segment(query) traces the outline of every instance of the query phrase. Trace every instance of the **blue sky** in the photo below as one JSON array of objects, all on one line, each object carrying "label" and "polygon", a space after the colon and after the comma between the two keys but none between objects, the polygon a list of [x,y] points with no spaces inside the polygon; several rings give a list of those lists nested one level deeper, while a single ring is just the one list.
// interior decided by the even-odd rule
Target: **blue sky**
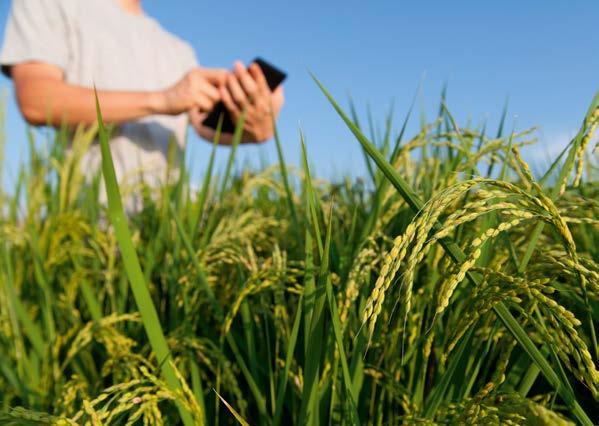
[{"label": "blue sky", "polygon": [[[448,83],[448,105],[460,123],[486,121],[495,128],[507,95],[510,100],[510,128],[515,120],[517,130],[538,124],[540,145],[528,153],[529,158],[538,159],[559,149],[576,129],[595,91],[599,90],[599,2],[570,0],[520,1],[370,1],[344,0],[285,2],[266,0],[258,2],[225,1],[215,2],[145,0],[145,9],[167,28],[192,43],[203,66],[229,67],[235,59],[248,60],[259,54],[290,73],[285,87],[287,101],[279,122],[285,153],[291,163],[299,164],[298,130],[301,125],[307,137],[310,158],[319,175],[334,178],[350,172],[354,176],[365,173],[359,147],[310,78],[308,70],[312,71],[344,106],[350,93],[363,114],[368,104],[381,125],[391,102],[395,103],[395,121],[398,128],[421,79],[424,87],[417,107],[431,117],[438,107],[439,94],[444,83]],[[7,128],[7,154],[12,171],[26,149],[25,129],[10,94]],[[240,161],[276,161],[274,143],[261,146],[242,148]],[[210,147],[192,136],[189,142],[189,154],[199,175],[205,165]],[[3,0],[0,4],[0,22],[5,22],[10,2]],[[0,78],[0,89],[10,90],[10,81]],[[219,162],[223,164],[228,151],[223,147],[219,152]],[[415,131],[419,120],[413,120],[411,130]]]}]

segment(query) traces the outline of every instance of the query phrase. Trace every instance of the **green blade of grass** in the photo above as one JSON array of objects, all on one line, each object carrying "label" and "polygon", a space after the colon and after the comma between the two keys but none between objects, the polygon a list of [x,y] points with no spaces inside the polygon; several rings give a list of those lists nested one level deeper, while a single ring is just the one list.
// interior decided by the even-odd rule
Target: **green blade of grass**
[{"label": "green blade of grass", "polygon": [[241,141],[243,133],[243,128],[245,120],[245,110],[238,120],[236,124],[235,130],[233,135],[231,147],[226,167],[225,172],[221,185],[221,190],[220,192],[221,200],[224,195],[232,169],[234,161],[236,154],[237,148]]},{"label": "green blade of grass", "polygon": [[[493,309],[503,323],[522,347],[539,367],[548,381],[557,391],[579,421],[584,424],[591,425],[592,423],[584,411],[577,402],[575,397],[562,382],[547,360],[543,356],[518,322],[513,316],[504,303],[500,302]],[[424,204],[413,190],[387,161],[376,148],[351,121],[324,87],[313,75],[314,80],[324,94],[364,148],[410,206],[415,213],[423,208]],[[440,241],[440,242],[448,254],[455,263],[461,263],[467,258],[456,243],[448,237]],[[480,278],[471,273],[467,273],[468,278],[476,287],[480,286]],[[433,228],[433,232],[438,232],[441,228],[441,224],[437,223]]]},{"label": "green blade of grass", "polygon": [[208,424],[206,416],[206,407],[203,392],[203,388],[202,381],[200,376],[199,367],[195,359],[191,358],[190,361],[190,373],[192,381],[192,389],[195,397],[200,407],[202,412],[203,418],[202,420],[204,424]]},{"label": "green blade of grass", "polygon": [[253,378],[256,380],[258,379],[258,372],[257,349],[256,340],[254,336],[254,323],[252,320],[251,310],[247,301],[243,301],[240,308],[240,315],[242,323],[243,334],[245,339],[245,348],[247,356],[249,359],[249,370]]},{"label": "green blade of grass", "polygon": [[287,346],[284,368],[279,381],[277,393],[276,402],[273,418],[272,426],[277,426],[280,424],[283,408],[284,399],[288,381],[288,377],[295,349],[300,327],[302,316],[303,294],[298,301],[298,306],[292,328],[291,334]]},{"label": "green blade of grass", "polygon": [[537,379],[540,372],[540,368],[536,364],[532,363],[526,371],[518,387],[517,392],[524,397],[526,397]]},{"label": "green blade of grass", "polygon": [[[90,313],[93,320],[97,322],[101,320],[103,316],[101,307],[94,292],[90,283],[87,278],[82,278],[80,282],[80,287],[81,293]],[[79,258],[72,256],[72,260],[77,269],[82,269],[82,267]]]},{"label": "green blade of grass", "polygon": [[[363,155],[367,170],[373,182],[375,181],[375,175],[370,158],[366,152],[362,147],[361,150]],[[351,115],[354,123],[356,127],[360,128],[359,119],[355,105],[352,98],[350,96],[349,101],[349,106]]]},{"label": "green blade of grass", "polygon": [[293,197],[289,183],[287,168],[283,153],[282,146],[279,135],[277,127],[273,119],[274,136],[280,168],[281,176],[286,194],[286,198],[288,206],[292,219],[294,228],[294,232],[298,233],[298,237],[302,235],[299,232],[299,225],[298,218],[294,202],[293,201]]},{"label": "green blade of grass", "polygon": [[101,309],[98,303],[95,295],[92,289],[90,283],[86,279],[82,279],[80,283],[81,292],[89,310],[92,318],[96,322],[102,320],[102,314]]},{"label": "green blade of grass", "polygon": [[[108,200],[109,217],[114,228],[116,237],[122,256],[123,262],[133,295],[152,349],[167,383],[174,391],[182,388],[173,366],[169,363],[170,353],[160,322],[158,315],[144,278],[137,254],[134,248],[122,203],[118,184],[109,146],[108,135],[103,123],[99,101],[96,92],[96,106],[99,129],[99,135],[102,157],[102,167]],[[183,423],[187,426],[192,426],[194,422],[190,413],[182,404],[176,403]]]},{"label": "green blade of grass", "polygon": [[307,359],[309,352],[308,340],[307,338],[310,333],[310,328],[316,295],[316,287],[314,274],[313,249],[312,237],[308,229],[305,230],[305,264],[304,287],[304,295],[303,300],[304,306],[303,311],[304,335],[304,354]]},{"label": "green blade of grass", "polygon": [[469,397],[472,389],[478,376],[479,371],[482,368],[483,362],[490,350],[493,342],[493,338],[496,334],[500,324],[498,320],[495,320],[492,330],[490,334],[491,338],[489,338],[484,346],[484,349],[479,354],[479,356],[474,365],[473,369],[471,370],[470,377],[467,382],[462,392],[462,398]]},{"label": "green blade of grass", "polygon": [[381,151],[385,156],[388,155],[391,143],[391,134],[393,126],[394,104],[392,102],[389,112],[385,121],[385,131],[383,139],[383,143]]},{"label": "green blade of grass", "polygon": [[[23,321],[19,318],[23,316],[22,310],[17,307],[20,303],[14,288],[13,274],[7,250],[4,244],[2,245],[4,268],[0,267],[0,279],[2,279],[0,286],[0,290],[6,290],[3,297],[7,297],[9,301],[8,306],[9,313],[8,314],[12,332],[14,337],[14,351],[17,364],[16,372],[19,377],[28,377],[28,386],[31,386],[31,378],[33,372],[27,367],[30,362],[30,358],[26,352],[26,348],[21,329],[21,324]],[[24,401],[27,402],[28,398],[27,386],[17,380],[16,381],[11,379],[12,370],[3,368],[5,375],[15,388],[19,388]],[[40,343],[40,347],[33,349],[41,352],[44,348]],[[29,319],[25,317],[25,322]],[[41,335],[36,337],[41,339]]]},{"label": "green blade of grass", "polygon": [[42,357],[44,356],[45,346],[41,331],[37,324],[32,321],[17,294],[14,287],[12,276],[13,276],[11,262],[9,256],[8,249],[3,246],[3,260],[5,268],[5,279],[4,284],[10,304],[23,328],[23,332],[30,342],[34,350],[38,356]]},{"label": "green blade of grass", "polygon": [[237,363],[243,375],[247,382],[251,392],[255,399],[259,412],[263,419],[268,419],[268,416],[266,408],[266,400],[259,387],[255,381],[242,356],[235,340],[235,339],[230,332],[224,337],[233,352]]},{"label": "green blade of grass", "polygon": [[[502,137],[506,121],[507,114],[509,103],[509,96],[507,96],[505,101],[497,131],[496,138],[498,139]],[[490,178],[493,172],[495,165],[496,160],[494,155],[487,167],[486,176]]]},{"label": "green blade of grass", "polygon": [[42,256],[39,250],[37,231],[31,225],[30,228],[31,237],[30,246],[33,258],[33,264],[34,276],[43,294],[43,302],[41,305],[47,337],[52,344],[56,337],[56,327],[54,318],[53,305],[55,298],[51,287],[48,282],[43,270],[43,265]]},{"label": "green blade of grass", "polygon": [[208,283],[203,269],[198,260],[189,237],[186,233],[184,228],[172,204],[169,203],[169,208],[171,216],[174,219],[177,230],[190,259],[196,271],[199,281],[200,286],[202,287],[208,298],[212,306],[217,317],[222,316],[222,311],[211,288]]},{"label": "green blade of grass", "polygon": [[[331,231],[329,226],[327,232],[324,247],[321,253],[321,263],[318,276],[318,283],[315,290],[314,310],[313,311],[309,329],[307,348],[307,356],[304,377],[304,386],[302,394],[302,402],[300,410],[300,424],[318,424],[319,420],[319,381],[322,351],[323,351],[325,310],[326,298],[326,282],[329,278],[329,263],[331,239]],[[313,225],[317,233],[320,234],[318,222],[316,220]]]},{"label": "green blade of grass", "polygon": [[[367,239],[376,223],[382,207],[381,202],[382,195],[386,192],[389,184],[389,181],[381,176],[378,182],[377,187],[373,196],[372,208],[367,218],[366,223],[362,230],[360,237],[360,244],[363,244]],[[399,134],[396,139],[394,148],[390,157],[389,163],[394,164],[400,152],[401,142],[405,133],[417,96],[420,90],[420,86],[414,95],[411,104],[405,117]]]},{"label": "green blade of grass", "polygon": [[[343,337],[336,300],[333,294],[333,288],[328,274],[325,283],[325,289],[336,342],[342,367],[343,381],[347,398],[346,401],[350,408],[350,424],[359,425],[359,418],[356,403],[357,397],[353,392],[352,380],[347,362],[343,341]],[[332,232],[332,217],[333,207],[331,207],[327,224],[325,249],[324,256],[330,256],[330,244]]]},{"label": "green blade of grass", "polygon": [[436,411],[445,398],[445,395],[454,378],[455,373],[463,374],[463,371],[458,373],[457,369],[458,365],[462,362],[464,357],[469,355],[466,351],[473,333],[475,327],[471,327],[461,339],[459,345],[454,351],[452,359],[443,375],[442,379],[435,387],[425,402],[425,406],[423,414],[425,418],[432,420]]},{"label": "green blade of grass", "polygon": [[347,361],[340,321],[335,297],[333,293],[332,285],[329,278],[326,282],[326,293],[332,320],[334,334],[342,367],[343,382],[347,399],[346,402],[349,406],[350,410],[350,424],[356,425],[360,424],[356,405],[357,397],[354,393],[354,389]]},{"label": "green blade of grass", "polygon": [[204,214],[207,199],[211,181],[217,147],[219,143],[221,135],[223,118],[222,115],[219,119],[216,130],[209,160],[207,169],[197,203],[194,218],[193,216],[191,228],[192,232],[192,236],[197,236],[198,228]]},{"label": "green blade of grass", "polygon": [[243,426],[249,426],[249,422],[248,424],[239,413],[214,389],[213,390],[219,398],[239,423]]},{"label": "green blade of grass", "polygon": [[413,97],[409,108],[404,119],[400,132],[395,141],[395,144],[390,157],[390,163],[394,164],[400,152],[401,147],[401,143],[403,139],[406,129],[412,114],[413,110],[418,94],[420,91],[420,84]]},{"label": "green blade of grass", "polygon": [[312,183],[312,179],[308,162],[308,159],[303,132],[300,132],[300,140],[302,155],[302,161],[304,169],[305,177],[304,181],[307,200],[308,200],[307,205],[308,212],[311,218],[319,253],[322,257],[323,252],[323,248],[320,229],[319,225],[320,209]]}]

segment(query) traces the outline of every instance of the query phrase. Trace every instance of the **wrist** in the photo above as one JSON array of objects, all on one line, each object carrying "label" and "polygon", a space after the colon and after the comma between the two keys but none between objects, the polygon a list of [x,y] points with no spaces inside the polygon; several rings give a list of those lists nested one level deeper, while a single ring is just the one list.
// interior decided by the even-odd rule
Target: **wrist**
[{"label": "wrist", "polygon": [[165,93],[162,91],[158,91],[154,92],[147,92],[147,107],[151,115],[152,114],[168,114],[167,102]]}]

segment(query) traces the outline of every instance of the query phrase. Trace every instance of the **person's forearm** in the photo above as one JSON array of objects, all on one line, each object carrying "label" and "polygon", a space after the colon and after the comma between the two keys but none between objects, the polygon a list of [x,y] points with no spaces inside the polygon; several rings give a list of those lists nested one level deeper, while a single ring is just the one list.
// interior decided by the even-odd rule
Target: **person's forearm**
[{"label": "person's forearm", "polygon": [[[82,124],[94,124],[97,118],[95,104],[95,97],[93,89],[77,86],[53,79],[37,79],[33,81],[29,81],[26,87],[21,87],[17,92],[18,99],[22,112],[29,123],[35,125],[50,125],[55,126],[66,125],[70,127]],[[104,122],[117,124],[141,118],[149,115],[163,113],[163,100],[160,92],[123,92],[97,91]]]}]

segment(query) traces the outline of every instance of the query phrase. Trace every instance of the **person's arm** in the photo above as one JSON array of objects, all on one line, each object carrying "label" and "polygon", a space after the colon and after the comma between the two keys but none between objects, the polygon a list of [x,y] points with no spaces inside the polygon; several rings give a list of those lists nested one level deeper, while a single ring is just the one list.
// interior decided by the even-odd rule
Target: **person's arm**
[{"label": "person's arm", "polygon": [[[239,61],[234,68],[234,73],[227,76],[225,85],[220,87],[220,95],[223,102],[231,114],[234,122],[238,120],[245,109],[244,130],[242,138],[242,143],[263,143],[274,136],[274,124],[284,103],[284,93],[281,85],[271,93],[261,68],[256,64],[252,64],[247,70]],[[193,108],[189,113],[190,121],[199,136],[209,141],[213,141],[215,134],[214,130],[201,124],[207,115]],[[225,133],[220,136],[219,144],[228,145],[232,144],[232,134]]]},{"label": "person's arm", "polygon": [[[64,73],[59,67],[39,62],[29,62],[11,66],[11,76],[14,82],[18,104],[23,115],[30,124],[59,126],[63,124],[74,126],[81,124],[91,124],[96,122],[94,89],[68,84],[64,79]],[[217,87],[223,84],[228,72],[224,70],[196,68],[188,73],[183,79],[173,86],[164,90],[152,92],[124,92],[98,91],[98,97],[105,122],[118,124],[154,114],[177,115],[193,108],[202,111],[210,111],[221,96]]]}]

